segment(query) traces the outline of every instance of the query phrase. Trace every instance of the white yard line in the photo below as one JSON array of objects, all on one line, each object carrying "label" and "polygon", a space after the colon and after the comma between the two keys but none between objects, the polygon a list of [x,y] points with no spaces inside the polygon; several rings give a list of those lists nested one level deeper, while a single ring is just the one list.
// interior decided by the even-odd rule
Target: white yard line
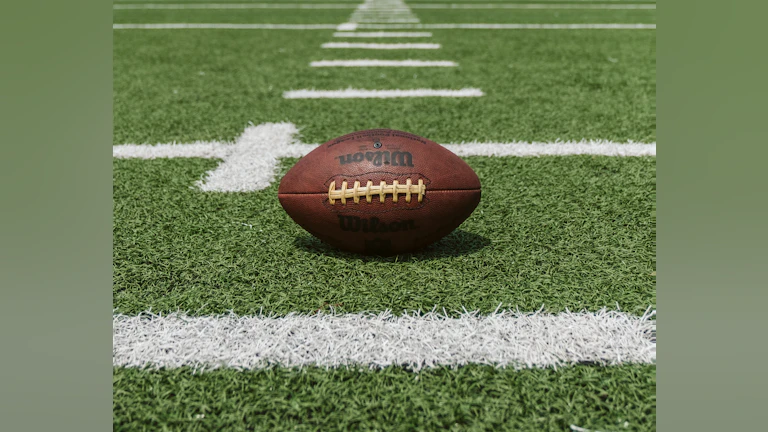
[{"label": "white yard line", "polygon": [[[273,182],[278,168],[278,159],[289,157],[302,157],[315,148],[318,144],[302,144],[295,137],[298,129],[291,123],[266,123],[258,126],[249,126],[234,143],[212,142],[198,142],[186,144],[127,144],[113,146],[113,157],[120,159],[200,158],[223,159],[222,163],[215,169],[207,173],[202,181],[196,183],[200,190],[223,192],[250,192],[264,189]],[[588,141],[568,141],[549,143],[526,142],[445,144],[444,146],[459,156],[530,157],[550,156],[591,155],[626,157],[656,156],[656,143],[621,143],[598,140]]]},{"label": "white yard line", "polygon": [[411,60],[387,60],[363,59],[361,60],[328,60],[314,61],[310,63],[310,67],[457,67],[457,63],[450,61],[433,61]]},{"label": "white yard line", "polygon": [[195,143],[187,145],[172,144],[150,145],[121,145],[113,147],[113,158],[138,158],[145,159],[189,157],[224,159],[217,168],[206,173],[203,179],[195,184],[202,191],[231,192],[250,192],[264,189],[272,183],[278,167],[278,158],[289,157],[301,157],[316,147],[298,143],[295,137],[298,131],[293,123],[267,123],[257,126],[249,126],[234,143]]},{"label": "white yard line", "polygon": [[274,365],[289,367],[313,366],[336,367],[351,365],[378,368],[400,364],[414,370],[433,367],[484,364],[513,368],[560,367],[586,362],[613,365],[632,363],[651,364],[656,362],[656,352],[654,311],[639,317],[605,309],[595,313],[523,314],[510,311],[497,312],[487,316],[466,312],[457,318],[448,317],[444,311],[396,316],[386,312],[375,314],[340,314],[290,315],[282,317],[222,315],[197,317],[174,313],[165,315],[147,313],[136,316],[113,315],[113,366],[161,368],[191,367],[199,371],[223,368],[258,369]]},{"label": "white yard line", "polygon": [[308,89],[285,91],[282,96],[287,99],[333,99],[386,98],[427,97],[479,97],[485,94],[479,89],[473,88],[455,89],[408,89],[376,90],[354,89],[353,88],[340,90],[312,90]]},{"label": "white yard line", "polygon": [[113,24],[113,29],[119,30],[132,29],[178,29],[182,30],[195,29],[218,29],[241,30],[315,30],[336,29],[340,26],[336,24],[245,24],[223,23],[154,23],[150,24]]},{"label": "white yard line", "polygon": [[113,5],[113,9],[120,10],[149,10],[153,9],[162,10],[196,10],[204,9],[208,10],[247,9],[354,9],[358,6],[354,3],[340,3],[336,4],[324,3],[309,4],[289,3],[238,3],[234,4],[218,3],[209,4],[199,3],[156,4],[151,3],[147,4],[117,4]]},{"label": "white yard line", "polygon": [[359,19],[355,22],[360,23],[385,23],[383,24],[392,23],[419,23],[420,21],[416,18],[396,18],[387,16],[385,17],[372,17]]},{"label": "white yard line", "polygon": [[386,50],[409,49],[440,49],[442,45],[434,43],[362,43],[340,42],[329,42],[321,45],[322,48],[327,49],[367,49]]},{"label": "white yard line", "polygon": [[214,3],[210,4],[200,3],[187,3],[167,4],[146,3],[142,4],[113,4],[113,10],[174,10],[219,9],[224,10],[233,9],[355,9],[373,11],[396,12],[406,12],[412,9],[600,9],[613,10],[656,9],[656,4],[521,4],[478,4],[422,3],[414,3],[405,8],[395,6],[375,7],[368,7],[364,6],[358,7],[356,3],[232,3]]},{"label": "white yard line", "polygon": [[481,4],[477,3],[467,4],[426,3],[425,3],[414,3],[409,5],[411,9],[534,9],[571,9],[620,10],[656,10],[656,4],[539,4],[511,3]]},{"label": "white yard line", "polygon": [[586,141],[573,141],[549,143],[535,143],[522,142],[500,143],[481,143],[447,144],[443,146],[460,156],[495,156],[499,157],[508,156],[526,157],[549,156],[592,155],[629,157],[656,156],[656,143],[619,143],[608,141],[596,140]]},{"label": "white yard line", "polygon": [[362,24],[354,23],[332,24],[243,24],[221,23],[147,23],[143,24],[126,23],[122,24],[113,24],[113,29],[118,30],[136,29],[140,30],[161,29],[177,29],[181,30],[204,29],[257,30],[317,30],[334,29],[338,31],[353,31],[359,29],[375,29],[379,30],[396,29],[479,29],[502,30],[538,30],[542,29],[575,30],[603,29],[608,30],[639,30],[656,29],[656,24],[612,24],[608,23],[596,24],[489,24],[469,23],[447,24]]},{"label": "white yard line", "polygon": [[122,159],[149,159],[172,158],[204,158],[223,159],[229,152],[233,145],[232,143],[214,142],[196,142],[187,144],[175,144],[177,143],[152,145],[144,144],[126,144],[113,146],[113,158]]},{"label": "white yard line", "polygon": [[432,33],[428,32],[335,32],[332,37],[349,38],[409,38],[432,37]]},{"label": "white yard line", "polygon": [[553,29],[564,30],[581,30],[598,29],[621,30],[656,29],[656,24],[645,24],[641,23],[633,24],[600,23],[594,24],[527,24],[521,23],[517,24],[511,23],[449,23],[445,24],[359,24],[357,28],[364,29],[496,29],[525,30]]}]

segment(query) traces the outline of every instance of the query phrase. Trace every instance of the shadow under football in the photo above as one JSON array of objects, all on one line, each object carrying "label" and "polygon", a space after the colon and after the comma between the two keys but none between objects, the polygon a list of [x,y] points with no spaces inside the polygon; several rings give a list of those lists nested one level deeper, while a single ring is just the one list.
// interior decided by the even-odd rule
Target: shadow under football
[{"label": "shadow under football", "polygon": [[457,229],[447,236],[423,249],[409,253],[391,256],[364,255],[343,251],[325,243],[308,234],[299,236],[294,239],[295,247],[311,254],[351,259],[361,259],[367,261],[379,261],[384,262],[401,261],[423,261],[442,258],[463,256],[475,253],[485,248],[491,244],[490,240],[480,235],[459,229]]}]

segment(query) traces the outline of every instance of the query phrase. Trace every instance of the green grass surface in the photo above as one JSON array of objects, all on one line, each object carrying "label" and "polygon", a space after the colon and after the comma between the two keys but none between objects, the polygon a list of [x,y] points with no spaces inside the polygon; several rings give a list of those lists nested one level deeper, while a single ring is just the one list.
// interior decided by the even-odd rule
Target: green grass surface
[{"label": "green grass surface", "polygon": [[[305,142],[322,142],[355,130],[384,127],[406,130],[440,142],[578,139],[585,138],[655,142],[655,31],[642,30],[616,31],[518,31],[496,30],[435,31],[431,41],[443,44],[442,50],[422,50],[418,52],[320,49],[320,44],[331,40],[332,31],[225,30],[155,31],[117,30],[114,39],[114,143],[192,142],[196,140],[235,139],[249,122],[292,121],[301,128]],[[452,88],[477,87],[487,93],[485,97],[460,99],[440,98],[373,100],[284,100],[281,94],[288,89],[342,89],[350,87],[372,89],[403,88]],[[350,58],[457,60],[459,68],[309,68],[310,60]]]},{"label": "green grass surface", "polygon": [[118,368],[114,370],[113,384],[114,430],[185,430],[189,431],[222,430],[232,431],[259,430],[331,431],[342,430],[483,430],[506,431],[568,431],[572,425],[603,431],[655,431],[656,411],[655,366],[629,366],[617,367],[577,366],[556,371],[551,369],[514,371],[496,369],[486,366],[469,366],[458,369],[425,370],[415,374],[394,366],[378,371],[350,369],[329,370],[310,368],[299,370],[273,369],[253,372],[219,371],[195,374],[186,369],[162,372]]},{"label": "green grass surface", "polygon": [[114,305],[120,312],[131,314],[146,310],[161,311],[187,310],[195,314],[221,313],[231,309],[239,314],[305,312],[336,303],[339,312],[430,309],[435,306],[457,311],[464,307],[490,313],[500,304],[530,312],[544,305],[549,311],[612,308],[618,303],[624,311],[639,314],[655,302],[654,226],[651,214],[655,190],[655,159],[649,158],[573,157],[517,158],[467,158],[483,183],[483,200],[472,216],[452,235],[425,252],[393,258],[367,258],[339,252],[315,240],[288,217],[277,201],[276,185],[257,193],[204,193],[190,187],[207,170],[214,168],[218,161],[194,159],[114,161]]},{"label": "green grass surface", "polygon": [[[637,314],[656,304],[655,273],[655,158],[574,157],[464,158],[480,175],[484,198],[474,214],[454,233],[423,252],[391,258],[368,258],[338,252],[312,238],[285,215],[276,198],[277,181],[267,190],[251,193],[203,193],[192,185],[220,161],[199,159],[114,160],[114,306],[119,313],[187,311],[197,316],[234,310],[238,314],[310,312],[334,306],[337,312],[444,308],[492,311],[500,304],[523,311],[614,308]],[[320,49],[322,42],[346,40],[332,37],[333,31],[225,30],[118,30],[114,32],[114,144],[234,140],[248,123],[288,121],[299,125],[304,143],[319,143],[355,130],[384,127],[406,130],[440,142],[580,139],[655,142],[656,31],[432,30],[432,39],[385,40],[442,43],[441,50],[387,51]],[[224,370],[195,374],[188,369],[155,371],[117,368],[113,371],[114,430],[472,430],[567,431],[571,425],[602,431],[655,431],[655,365],[589,366],[514,371],[475,366],[414,372],[392,367],[377,371],[273,368],[259,371]],[[214,22],[343,23],[352,11],[348,10],[171,11],[115,11],[115,22]],[[424,22],[655,22],[655,11],[452,11],[417,9],[413,12]],[[479,87],[485,97],[461,99],[335,100],[284,100],[281,93],[295,88],[342,89],[350,87],[370,89]],[[453,60],[458,68],[309,68],[311,60],[360,59]],[[186,3],[242,3],[247,0],[179,0]],[[342,3],[348,0],[290,0],[294,3]],[[282,172],[296,161],[285,159]]]}]

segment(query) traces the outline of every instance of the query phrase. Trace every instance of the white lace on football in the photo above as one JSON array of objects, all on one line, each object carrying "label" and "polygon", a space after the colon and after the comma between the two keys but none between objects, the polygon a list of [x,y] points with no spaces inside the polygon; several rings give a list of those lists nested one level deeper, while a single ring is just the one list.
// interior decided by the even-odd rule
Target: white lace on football
[{"label": "white lace on football", "polygon": [[426,189],[423,179],[419,179],[415,185],[410,178],[407,178],[405,184],[401,184],[395,179],[390,186],[384,180],[380,181],[378,185],[374,185],[372,180],[368,180],[366,186],[361,186],[360,181],[355,181],[352,188],[348,188],[348,183],[346,180],[342,182],[340,189],[336,189],[336,181],[332,181],[329,187],[328,195],[329,201],[333,206],[337,200],[341,200],[341,204],[346,204],[347,200],[351,198],[354,203],[359,203],[361,197],[365,197],[367,203],[371,203],[373,196],[379,196],[379,201],[383,204],[387,194],[391,194],[393,198],[393,202],[397,203],[399,194],[404,194],[406,203],[410,203],[412,199],[412,194],[416,194],[418,202],[422,202]]}]

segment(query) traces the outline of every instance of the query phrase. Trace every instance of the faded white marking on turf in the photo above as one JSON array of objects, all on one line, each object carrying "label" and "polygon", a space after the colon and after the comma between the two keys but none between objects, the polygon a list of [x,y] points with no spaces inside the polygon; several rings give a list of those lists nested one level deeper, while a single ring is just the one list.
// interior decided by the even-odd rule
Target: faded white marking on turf
[{"label": "faded white marking on turf", "polygon": [[393,315],[388,312],[377,314],[326,314],[306,315],[290,314],[284,317],[223,315],[197,317],[174,313],[166,315],[142,314],[138,316],[113,315],[113,366],[129,367],[172,368],[191,367],[197,370],[208,370],[220,368],[257,369],[275,365],[290,367],[314,366],[333,367],[352,365],[380,368],[392,365],[402,365],[414,370],[433,367],[484,364],[513,368],[558,367],[584,362],[612,365],[631,363],[655,363],[656,355],[654,310],[639,317],[604,309],[595,313],[525,314],[504,311],[485,316],[467,312],[455,319],[439,313]]},{"label": "faded white marking on turf", "polygon": [[285,91],[282,96],[287,99],[331,99],[386,98],[427,97],[479,97],[485,95],[480,89],[472,88],[466,88],[457,90],[449,89],[439,89],[377,90],[354,89],[353,88],[341,90],[307,90],[309,89]]},{"label": "faded white marking on turf", "polygon": [[345,23],[339,24],[336,28],[336,30],[341,31],[353,31],[357,29],[358,24],[356,23],[351,23],[347,22],[349,23]]},{"label": "faded white marking on turf", "polygon": [[365,0],[362,4],[358,6],[349,18],[349,22],[360,23],[366,22],[371,23],[383,22],[386,23],[418,23],[419,19],[413,14],[407,4],[401,0]]},{"label": "faded white marking on turf", "polygon": [[432,33],[428,32],[336,32],[332,35],[335,37],[350,38],[409,38],[432,37]]},{"label": "faded white marking on turf", "polygon": [[656,24],[610,24],[606,23],[596,24],[484,24],[480,23],[438,24],[360,24],[356,23],[330,24],[244,24],[222,23],[148,23],[142,24],[127,23],[123,24],[113,24],[113,30],[152,30],[156,29],[165,30],[186,30],[203,29],[242,30],[315,30],[334,29],[338,31],[353,31],[357,29],[378,29],[382,30],[391,29],[477,29],[500,30],[588,30],[593,29],[616,30],[649,30],[656,29]]},{"label": "faded white marking on turf", "polygon": [[328,3],[305,4],[297,3],[238,3],[234,4],[218,3],[209,4],[199,3],[186,3],[168,4],[147,3],[143,4],[117,4],[113,5],[113,9],[122,10],[129,9],[133,10],[138,9],[356,9],[355,3],[338,3],[334,4]]},{"label": "faded white marking on turf", "polygon": [[171,30],[176,29],[180,30],[195,29],[213,29],[236,30],[312,30],[338,29],[337,24],[246,24],[224,23],[154,23],[152,24],[113,24],[113,29],[121,30],[132,29],[148,29]]},{"label": "faded white marking on turf", "polygon": [[363,43],[341,42],[329,42],[321,45],[322,48],[327,49],[367,49],[386,50],[409,49],[440,49],[440,44],[432,43]]},{"label": "faded white marking on turf", "polygon": [[310,63],[310,67],[457,67],[457,63],[450,61],[434,61],[412,60],[387,60],[365,59],[359,60],[328,60],[314,61]]},{"label": "faded white marking on turf", "polygon": [[492,4],[462,4],[428,3],[412,3],[409,8],[416,9],[610,9],[614,10],[618,9],[622,10],[627,9],[631,10],[644,9],[656,9],[656,4],[539,4],[532,3]]},{"label": "faded white marking on turf", "polygon": [[146,3],[142,4],[114,4],[112,8],[117,10],[156,9],[353,9],[388,12],[410,12],[410,9],[656,9],[656,4],[475,4],[417,3],[411,4],[409,8],[404,8],[393,5],[380,8],[362,5],[357,7],[355,3],[236,3],[215,3],[209,4],[195,3],[160,4],[154,3]]},{"label": "faded white marking on turf", "polygon": [[493,29],[500,30],[504,29],[511,30],[585,30],[595,29],[616,30],[633,30],[656,29],[656,24],[617,24],[609,23],[587,24],[516,24],[456,23],[449,23],[447,24],[360,24],[357,28],[366,29]]}]

